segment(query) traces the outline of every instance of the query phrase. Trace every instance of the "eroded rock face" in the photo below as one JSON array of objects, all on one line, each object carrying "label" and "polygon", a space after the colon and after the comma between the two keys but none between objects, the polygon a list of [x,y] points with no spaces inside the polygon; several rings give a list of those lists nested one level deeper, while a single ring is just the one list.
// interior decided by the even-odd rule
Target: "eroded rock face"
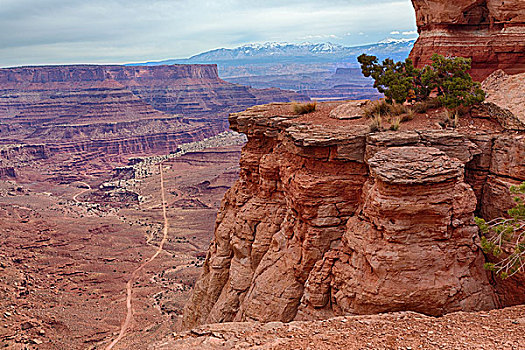
[{"label": "eroded rock face", "polygon": [[352,217],[348,222],[341,246],[327,253],[323,259],[317,262],[308,279],[298,316],[305,319],[318,318],[331,312],[335,314],[366,314],[410,309],[434,315],[441,315],[450,311],[489,309],[495,306],[494,296],[486,274],[481,267],[484,259],[476,243],[478,230],[473,221],[473,213],[476,207],[476,199],[472,190],[463,180],[463,163],[432,147],[394,147],[377,153],[369,162],[372,178],[364,199],[364,206],[360,215]]},{"label": "eroded rock face", "polygon": [[525,86],[525,74],[508,75],[503,70],[498,70],[491,74],[488,78],[483,81],[482,86],[487,95],[486,98],[486,102],[495,104],[511,113],[517,121],[512,122],[512,129],[521,130],[525,130],[525,94],[523,91],[523,86]]},{"label": "eroded rock face", "polygon": [[[249,140],[242,153],[240,180],[227,194],[218,217],[215,235],[204,266],[204,272],[184,313],[184,327],[190,328],[198,324],[233,321],[285,321],[330,317],[335,315],[372,313],[400,310],[411,310],[436,315],[458,310],[483,310],[507,303],[493,289],[483,268],[484,258],[478,246],[478,230],[473,221],[475,210],[498,212],[508,209],[508,203],[489,200],[487,186],[500,180],[525,181],[521,151],[525,141],[520,133],[459,132],[451,130],[417,130],[369,134],[367,126],[354,122],[318,124],[310,121],[295,121],[295,117],[267,112],[272,106],[259,106],[230,116],[231,129],[247,134]],[[513,293],[517,289],[503,289],[499,293]]]},{"label": "eroded rock face", "polygon": [[420,36],[410,56],[418,67],[430,63],[430,57],[435,53],[447,56],[459,56],[472,58],[472,74],[475,79],[481,81],[497,69],[502,69],[510,75],[525,72],[525,43],[523,39],[525,35],[525,3],[521,0],[461,0],[452,2],[448,0],[411,0],[415,9],[418,28]]}]

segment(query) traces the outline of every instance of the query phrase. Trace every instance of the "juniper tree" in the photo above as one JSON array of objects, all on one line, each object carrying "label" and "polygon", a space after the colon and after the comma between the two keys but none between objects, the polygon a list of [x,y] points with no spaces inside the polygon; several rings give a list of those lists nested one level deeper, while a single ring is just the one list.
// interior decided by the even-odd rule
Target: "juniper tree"
[{"label": "juniper tree", "polygon": [[459,57],[450,58],[435,54],[431,58],[432,64],[419,69],[415,68],[411,60],[407,59],[403,62],[396,62],[388,58],[379,64],[376,56],[362,54],[358,58],[364,76],[374,78],[374,88],[385,95],[387,102],[403,103],[409,100],[423,101],[428,99],[433,92],[437,95],[439,103],[456,114],[459,106],[470,106],[482,102],[486,96],[478,82],[474,82],[468,71],[471,67],[471,59]]},{"label": "juniper tree", "polygon": [[[498,261],[495,263],[486,263],[485,268],[494,272],[504,279],[512,276],[525,269],[525,205],[522,198],[515,196],[516,206],[508,211],[508,218],[497,218],[487,222],[481,218],[476,218],[476,222],[482,233],[481,245],[485,253],[493,255]],[[517,195],[521,194],[525,194],[525,181],[521,185],[510,187],[511,192]]]}]

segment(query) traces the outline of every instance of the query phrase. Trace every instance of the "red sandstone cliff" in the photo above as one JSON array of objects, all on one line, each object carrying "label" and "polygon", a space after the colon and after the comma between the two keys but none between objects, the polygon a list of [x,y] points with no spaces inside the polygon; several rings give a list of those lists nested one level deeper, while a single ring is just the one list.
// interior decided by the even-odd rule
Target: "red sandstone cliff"
[{"label": "red sandstone cliff", "polygon": [[482,310],[524,301],[525,279],[514,280],[514,285],[499,284],[495,289],[483,267],[485,259],[479,247],[478,229],[473,220],[477,206],[486,217],[499,215],[509,208],[508,186],[525,180],[525,134],[516,131],[498,132],[468,123],[458,130],[438,130],[435,125],[411,130],[369,134],[367,120],[328,120],[326,111],[299,118],[289,115],[287,106],[261,106],[230,116],[231,129],[247,134],[249,140],[242,153],[240,179],[226,195],[217,219],[215,238],[210,247],[203,272],[184,314],[183,327],[190,328],[198,324],[234,321],[285,321],[323,318],[347,314],[360,314],[409,310],[435,315],[461,310]]},{"label": "red sandstone cliff", "polygon": [[411,0],[415,9],[418,29],[420,35],[410,56],[418,67],[429,63],[432,54],[437,53],[447,56],[460,56],[472,58],[472,74],[474,78],[480,81],[484,79],[495,70],[502,69],[509,74],[525,72],[525,0],[460,0],[456,1],[444,0]]}]

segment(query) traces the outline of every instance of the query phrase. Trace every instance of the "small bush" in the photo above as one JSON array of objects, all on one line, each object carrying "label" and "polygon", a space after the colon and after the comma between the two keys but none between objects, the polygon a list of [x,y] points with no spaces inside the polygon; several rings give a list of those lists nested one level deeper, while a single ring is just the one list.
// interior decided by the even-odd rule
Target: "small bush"
[{"label": "small bush", "polygon": [[[525,204],[521,196],[515,197],[516,206],[507,212],[508,218],[499,217],[488,222],[481,218],[476,218],[476,222],[479,227],[482,234],[481,245],[485,253],[493,255],[496,261],[495,263],[485,263],[485,269],[492,271],[503,279],[509,278],[518,273],[525,271]],[[525,181],[518,186],[512,186],[510,189],[511,193],[518,195],[525,195]]]},{"label": "small bush", "polygon": [[[380,64],[376,56],[362,54],[358,58],[363,75],[374,79],[374,86],[377,90],[385,95],[386,100],[389,104],[428,100],[431,94],[435,93],[440,104],[450,110],[457,111],[461,106],[468,107],[481,103],[485,98],[485,93],[481,88],[480,83],[474,81],[468,72],[471,67],[472,60],[461,57],[446,57],[436,54],[432,55],[432,63],[420,69],[414,67],[413,62],[409,59],[395,63],[392,59],[386,59]],[[417,112],[421,113],[427,110],[429,106],[423,104],[418,106]]]},{"label": "small bush", "polygon": [[293,103],[292,108],[293,108],[293,112],[298,115],[302,115],[314,112],[316,110],[317,106],[317,102],[309,102],[311,103],[306,103],[302,104],[298,103]]}]

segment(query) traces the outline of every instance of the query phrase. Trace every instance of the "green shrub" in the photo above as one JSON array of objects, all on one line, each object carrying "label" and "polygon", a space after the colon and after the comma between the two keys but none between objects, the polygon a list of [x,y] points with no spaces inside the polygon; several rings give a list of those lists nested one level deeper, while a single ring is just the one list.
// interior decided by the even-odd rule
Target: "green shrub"
[{"label": "green shrub", "polygon": [[316,110],[317,106],[317,102],[309,102],[311,103],[306,103],[302,104],[298,103],[294,103],[292,104],[293,112],[298,115],[302,115],[314,112]]},{"label": "green shrub", "polygon": [[420,70],[415,68],[411,60],[407,59],[403,62],[395,62],[391,59],[386,59],[380,65],[376,56],[363,54],[358,57],[358,61],[361,65],[362,72],[365,77],[372,77],[374,80],[374,87],[380,92],[384,94],[388,103],[396,102],[400,104],[404,103],[409,97],[417,99],[426,97],[430,92],[423,89],[418,85],[419,80]]},{"label": "green shrub", "polygon": [[421,73],[421,82],[431,90],[437,91],[438,99],[442,105],[451,110],[457,111],[460,106],[468,107],[483,102],[485,98],[485,93],[481,88],[480,83],[474,82],[468,72],[471,68],[472,59],[460,57],[449,58],[435,53],[432,58],[432,65],[424,67]]}]

